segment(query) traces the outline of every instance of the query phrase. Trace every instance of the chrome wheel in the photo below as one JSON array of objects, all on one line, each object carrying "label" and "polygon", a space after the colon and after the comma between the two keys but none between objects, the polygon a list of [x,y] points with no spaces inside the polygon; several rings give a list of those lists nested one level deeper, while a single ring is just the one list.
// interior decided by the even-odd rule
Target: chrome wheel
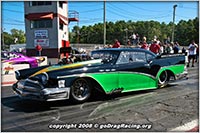
[{"label": "chrome wheel", "polygon": [[71,87],[71,95],[73,99],[74,100],[78,102],[83,102],[85,101],[90,97],[91,93],[91,87],[88,81],[85,79],[80,78],[80,79],[75,80]]},{"label": "chrome wheel", "polygon": [[168,76],[167,71],[163,71],[160,75],[158,80],[159,82],[159,87],[163,87],[167,85],[168,81]]}]

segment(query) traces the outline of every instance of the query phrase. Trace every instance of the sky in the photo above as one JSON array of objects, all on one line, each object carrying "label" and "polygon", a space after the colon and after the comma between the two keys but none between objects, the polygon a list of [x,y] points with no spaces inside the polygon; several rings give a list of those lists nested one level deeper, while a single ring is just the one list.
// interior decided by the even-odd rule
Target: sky
[{"label": "sky", "polygon": [[[175,13],[175,23],[177,23],[181,20],[187,20],[196,18],[194,17],[199,17],[199,1],[176,1],[170,1],[172,2],[166,1],[106,1],[106,9],[105,7],[106,15],[106,21],[113,22],[122,20],[127,21],[131,20],[132,22],[143,21],[148,21],[152,20],[157,21],[161,23],[163,22],[167,24],[173,21],[173,5],[177,5]],[[73,26],[77,25],[81,27],[84,26],[93,25],[99,23],[103,23],[103,17],[104,5],[102,1],[68,1],[68,10],[77,11],[79,14],[79,22],[70,22],[69,29],[73,29]],[[1,14],[2,22],[1,27],[3,31],[10,32],[10,30],[14,28],[25,31],[24,16],[24,3],[21,1],[2,1],[1,4]]]}]

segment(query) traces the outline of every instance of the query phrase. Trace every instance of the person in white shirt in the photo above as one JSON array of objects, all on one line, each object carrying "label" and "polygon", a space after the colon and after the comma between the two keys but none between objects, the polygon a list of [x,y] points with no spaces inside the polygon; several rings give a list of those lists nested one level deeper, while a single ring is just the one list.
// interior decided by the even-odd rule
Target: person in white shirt
[{"label": "person in white shirt", "polygon": [[191,58],[192,60],[192,67],[194,67],[194,65],[196,54],[196,50],[198,47],[199,46],[195,43],[194,39],[189,46],[188,49],[189,54],[188,55],[188,63],[187,67],[189,67],[190,63]]}]

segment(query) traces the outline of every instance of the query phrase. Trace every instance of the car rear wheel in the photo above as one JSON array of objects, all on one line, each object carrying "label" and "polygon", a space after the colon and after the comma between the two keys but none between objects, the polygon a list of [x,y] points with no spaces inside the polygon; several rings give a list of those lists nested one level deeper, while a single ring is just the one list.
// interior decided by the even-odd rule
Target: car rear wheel
[{"label": "car rear wheel", "polygon": [[72,99],[76,102],[80,102],[78,103],[84,102],[90,98],[91,94],[91,85],[86,79],[80,78],[76,80],[75,80],[72,85],[71,88],[71,95]]},{"label": "car rear wheel", "polygon": [[158,82],[159,86],[159,88],[161,88],[167,85],[169,80],[167,71],[163,71],[159,76]]}]

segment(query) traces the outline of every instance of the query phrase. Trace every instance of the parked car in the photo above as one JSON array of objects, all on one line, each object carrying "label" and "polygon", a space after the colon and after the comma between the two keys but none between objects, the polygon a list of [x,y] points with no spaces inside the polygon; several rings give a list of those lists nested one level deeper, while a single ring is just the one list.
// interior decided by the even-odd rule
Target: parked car
[{"label": "parked car", "polygon": [[61,65],[69,64],[83,61],[89,60],[92,58],[84,51],[86,50],[78,50],[77,48],[71,47],[64,47],[60,49],[60,53],[62,54],[63,53],[68,53],[68,57],[63,57],[65,58],[60,59],[58,63]]},{"label": "parked car", "polygon": [[1,52],[2,62],[3,63],[7,62],[5,63],[16,64],[29,64],[31,68],[36,67],[38,67],[38,62],[39,60],[33,57],[29,57],[24,55],[20,53],[10,52]]},{"label": "parked car", "polygon": [[77,102],[83,102],[87,101],[96,90],[100,91],[106,94],[121,93],[133,91],[153,89],[166,86],[170,81],[174,81],[183,78],[187,76],[187,71],[185,65],[185,55],[158,56],[151,52],[143,49],[135,48],[112,48],[110,49],[105,49],[93,51],[92,50],[91,54],[94,60],[85,61],[77,63],[65,65],[59,65],[45,66],[31,69],[27,70],[27,69],[16,71],[16,77],[18,81],[13,85],[13,89],[20,97],[29,99],[50,101],[54,100],[71,99]]}]

